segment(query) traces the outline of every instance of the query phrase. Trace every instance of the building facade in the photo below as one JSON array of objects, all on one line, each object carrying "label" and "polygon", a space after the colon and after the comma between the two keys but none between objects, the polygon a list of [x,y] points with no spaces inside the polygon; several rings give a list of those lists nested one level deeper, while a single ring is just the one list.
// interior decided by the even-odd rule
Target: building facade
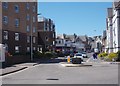
[{"label": "building facade", "polygon": [[67,53],[73,52],[77,52],[75,51],[80,52],[86,51],[87,47],[85,47],[89,44],[87,44],[88,42],[87,41],[87,37],[85,36],[78,36],[74,34],[75,35],[70,35],[65,34],[61,35],[58,35],[56,39],[56,50],[58,50],[64,52],[69,52]]},{"label": "building facade", "polygon": [[92,41],[91,44],[91,51],[95,52],[94,51],[94,49],[98,49],[99,52],[102,52],[102,45],[103,47],[102,42],[102,36],[94,36]]},{"label": "building facade", "polygon": [[[2,36],[1,35],[0,37],[2,37],[2,41],[0,42],[5,45],[6,49],[6,51],[10,53],[10,54],[21,53],[25,53],[30,52],[31,48],[31,42],[32,42],[33,50],[37,50],[37,2],[0,2],[0,11],[2,10],[2,12],[1,11],[2,15],[2,19],[0,19],[0,23],[2,22],[2,26],[0,25],[0,27],[2,31]],[[0,13],[0,18],[1,16],[1,15]],[[31,39],[32,36],[32,40]]]},{"label": "building facade", "polygon": [[38,19],[38,39],[39,51],[42,50],[43,52],[48,51],[54,51],[55,49],[55,40],[56,36],[55,29],[55,25],[53,21],[53,20],[46,18],[42,17]]},{"label": "building facade", "polygon": [[107,40],[106,43],[107,41],[106,52],[110,53],[113,52],[113,31],[112,27],[113,23],[112,25],[113,12],[113,9],[112,8],[108,8],[107,11],[108,14],[107,17],[106,21],[107,25],[106,23],[107,27],[107,31],[106,29],[107,35]]},{"label": "building facade", "polygon": [[69,38],[65,38],[62,36],[57,36],[56,41],[56,52],[69,53],[73,53],[76,49],[75,45],[72,40],[68,39]]},{"label": "building facade", "polygon": [[0,42],[2,45],[2,3],[0,1]]},{"label": "building facade", "polygon": [[118,52],[120,49],[120,0],[115,1],[113,3],[113,7],[112,8],[108,8],[107,24],[107,31],[106,29],[107,35],[107,42],[106,40],[107,45],[106,46],[107,50],[105,50],[109,53],[114,52]]},{"label": "building facade", "polygon": [[102,52],[106,52],[107,50],[106,45],[107,47],[107,37],[106,30],[103,31],[102,44]]},{"label": "building facade", "polygon": [[113,3],[113,17],[112,21],[113,27],[113,48],[114,46],[113,52],[116,52],[120,50],[120,0],[118,0],[118,1]]}]

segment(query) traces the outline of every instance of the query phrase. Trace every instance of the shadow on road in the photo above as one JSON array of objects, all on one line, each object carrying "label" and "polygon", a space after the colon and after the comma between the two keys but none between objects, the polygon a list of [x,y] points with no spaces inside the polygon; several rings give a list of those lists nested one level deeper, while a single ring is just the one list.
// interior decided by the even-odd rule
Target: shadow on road
[{"label": "shadow on road", "polygon": [[40,63],[48,64],[53,63],[54,63],[67,62],[67,60],[65,59],[54,58],[52,59],[34,59],[35,62]]}]

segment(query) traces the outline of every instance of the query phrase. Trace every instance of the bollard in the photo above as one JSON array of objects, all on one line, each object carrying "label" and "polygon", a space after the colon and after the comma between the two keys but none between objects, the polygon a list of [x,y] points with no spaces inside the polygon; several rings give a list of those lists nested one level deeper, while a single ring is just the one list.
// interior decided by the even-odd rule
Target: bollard
[{"label": "bollard", "polygon": [[70,60],[70,56],[67,56],[67,61],[69,64]]}]

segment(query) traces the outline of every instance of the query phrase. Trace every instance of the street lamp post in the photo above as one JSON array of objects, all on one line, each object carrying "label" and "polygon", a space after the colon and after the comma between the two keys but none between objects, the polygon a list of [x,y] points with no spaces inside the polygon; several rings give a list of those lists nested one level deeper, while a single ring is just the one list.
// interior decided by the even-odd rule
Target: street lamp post
[{"label": "street lamp post", "polygon": [[31,38],[31,61],[33,61],[33,43],[32,34],[33,36],[32,31],[32,19],[33,21],[32,17],[32,13],[31,15],[31,34],[30,32]]},{"label": "street lamp post", "polygon": [[[30,58],[31,56],[31,61],[33,61],[33,27],[32,29],[33,25],[32,26],[33,22],[32,21],[33,21],[33,17],[31,13],[31,33],[30,32],[31,36],[31,54]],[[36,14],[38,15],[36,16],[40,15],[42,14]],[[37,18],[38,18],[39,17],[37,17]],[[38,21],[38,20],[37,19],[37,21]]]}]

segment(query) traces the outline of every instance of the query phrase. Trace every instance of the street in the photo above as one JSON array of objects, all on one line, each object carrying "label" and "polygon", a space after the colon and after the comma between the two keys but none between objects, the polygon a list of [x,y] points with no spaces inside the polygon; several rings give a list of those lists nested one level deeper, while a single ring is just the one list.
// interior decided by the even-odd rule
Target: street
[{"label": "street", "polygon": [[59,63],[49,63],[47,64],[40,64],[34,67],[29,68],[19,72],[12,74],[4,76],[3,76],[2,80],[3,84],[118,84],[118,65],[116,64],[107,64],[101,65],[103,64],[95,65],[94,65],[90,67],[64,67]]}]

